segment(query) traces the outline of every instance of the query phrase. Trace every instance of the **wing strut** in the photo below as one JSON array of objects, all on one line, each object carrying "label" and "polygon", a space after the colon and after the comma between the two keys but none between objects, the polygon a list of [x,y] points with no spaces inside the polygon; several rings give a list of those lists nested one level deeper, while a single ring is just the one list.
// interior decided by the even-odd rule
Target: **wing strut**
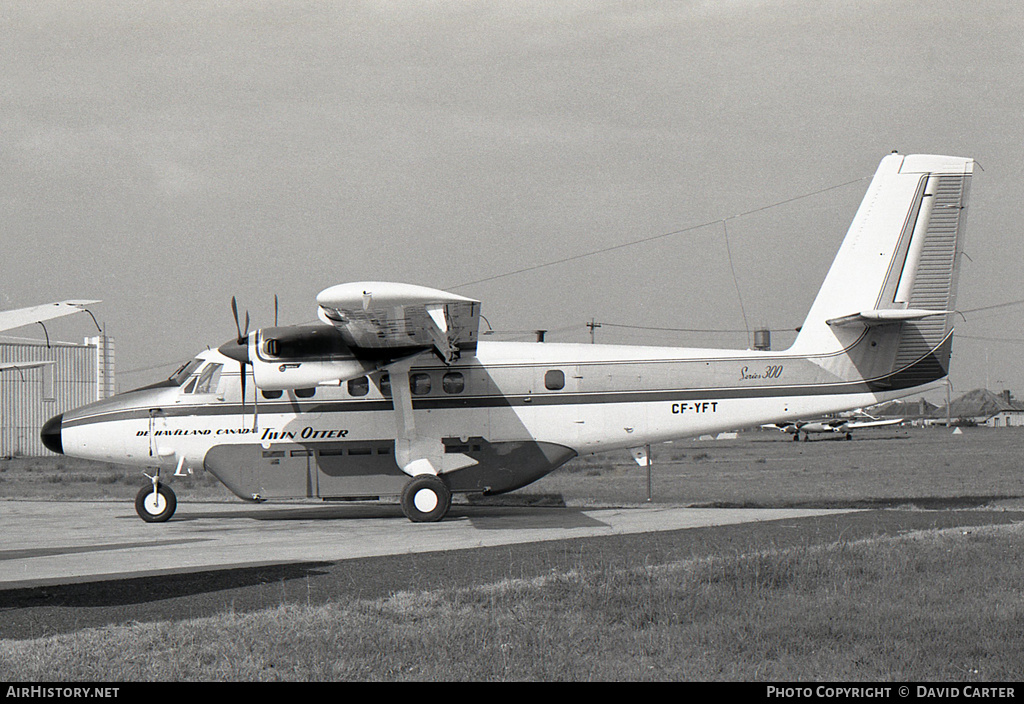
[{"label": "wing strut", "polygon": [[477,460],[461,453],[446,453],[441,438],[422,435],[417,432],[413,411],[412,396],[409,377],[412,363],[420,355],[416,355],[387,366],[390,376],[396,426],[396,462],[403,471],[411,476],[427,474],[438,475],[477,464]]},{"label": "wing strut", "polygon": [[449,323],[448,306],[443,304],[426,305],[426,310],[433,324],[429,328],[429,333],[436,349],[444,361],[446,365],[451,364],[458,357],[458,350],[449,332]]}]

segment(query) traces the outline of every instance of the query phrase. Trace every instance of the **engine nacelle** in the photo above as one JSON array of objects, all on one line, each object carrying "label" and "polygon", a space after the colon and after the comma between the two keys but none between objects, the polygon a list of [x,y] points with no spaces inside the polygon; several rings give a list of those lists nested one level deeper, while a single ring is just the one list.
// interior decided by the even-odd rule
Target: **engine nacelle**
[{"label": "engine nacelle", "polygon": [[252,365],[255,382],[260,389],[273,390],[283,390],[314,387],[319,384],[343,381],[365,375],[377,369],[379,361],[356,357],[344,342],[339,332],[331,326],[318,325],[271,328],[263,328],[249,336],[249,360]]}]

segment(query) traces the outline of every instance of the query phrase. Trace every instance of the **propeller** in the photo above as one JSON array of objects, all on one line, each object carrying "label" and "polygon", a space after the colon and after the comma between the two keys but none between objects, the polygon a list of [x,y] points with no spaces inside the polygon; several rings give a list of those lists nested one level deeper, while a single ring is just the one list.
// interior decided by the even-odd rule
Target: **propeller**
[{"label": "propeller", "polygon": [[[241,400],[244,416],[244,408],[246,389],[246,364],[250,362],[248,352],[248,341],[250,318],[247,310],[245,314],[245,323],[243,331],[240,321],[236,299],[233,295],[231,302],[231,306],[237,333],[235,344],[228,343],[219,348],[222,353],[239,361],[240,377]],[[254,431],[258,429],[258,393],[254,391]]]},{"label": "propeller", "polygon": [[[231,307],[236,329],[236,339],[222,345],[217,349],[224,355],[239,362],[240,376],[241,400],[244,414],[245,395],[247,383],[246,378],[246,364],[252,364],[249,354],[249,331],[250,319],[248,311],[245,312],[244,328],[241,324],[236,297],[232,296]],[[258,388],[254,393],[254,431],[258,430]],[[274,300],[274,320],[275,328],[278,324],[278,297],[275,293]]]},{"label": "propeller", "polygon": [[245,332],[243,333],[239,323],[239,318],[236,298],[233,296],[231,300],[231,305],[238,336],[237,339],[238,344],[242,344],[247,339],[249,323],[250,322],[248,310],[246,311],[245,324]]}]

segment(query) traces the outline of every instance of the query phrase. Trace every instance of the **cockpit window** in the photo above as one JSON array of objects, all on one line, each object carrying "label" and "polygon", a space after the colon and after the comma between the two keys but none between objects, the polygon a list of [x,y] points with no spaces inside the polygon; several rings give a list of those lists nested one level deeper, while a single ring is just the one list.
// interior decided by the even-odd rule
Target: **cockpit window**
[{"label": "cockpit window", "polygon": [[182,385],[198,367],[202,362],[204,360],[196,358],[184,364],[173,374],[169,377],[169,381],[173,382],[177,386]]},{"label": "cockpit window", "polygon": [[195,386],[194,393],[200,394],[205,393],[212,393],[216,391],[219,381],[223,364],[210,363],[202,371]]}]

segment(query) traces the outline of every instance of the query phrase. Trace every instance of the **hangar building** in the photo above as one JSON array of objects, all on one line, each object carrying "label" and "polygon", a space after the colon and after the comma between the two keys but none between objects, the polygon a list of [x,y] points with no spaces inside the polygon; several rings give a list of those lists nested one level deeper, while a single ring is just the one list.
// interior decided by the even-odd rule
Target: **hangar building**
[{"label": "hangar building", "polygon": [[0,369],[11,363],[40,363],[30,368],[9,368],[0,372],[0,457],[51,455],[39,439],[42,425],[51,417],[93,401],[111,396],[114,392],[114,340],[107,335],[85,338],[82,344],[64,342],[0,341]]}]

